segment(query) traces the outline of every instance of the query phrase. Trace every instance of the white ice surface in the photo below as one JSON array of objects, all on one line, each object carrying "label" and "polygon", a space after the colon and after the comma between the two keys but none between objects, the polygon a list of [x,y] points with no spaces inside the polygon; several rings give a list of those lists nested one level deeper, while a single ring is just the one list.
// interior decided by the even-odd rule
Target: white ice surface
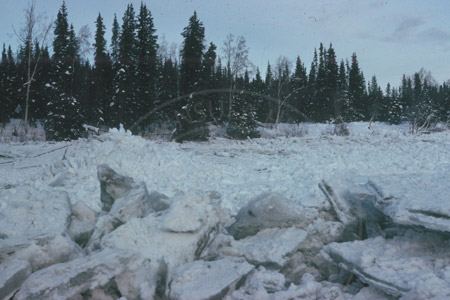
[{"label": "white ice surface", "polygon": [[[423,174],[444,174],[450,171],[450,132],[435,133],[430,135],[409,135],[406,128],[373,123],[372,130],[367,129],[368,123],[349,124],[351,135],[346,137],[312,134],[313,130],[324,131],[320,128],[328,125],[308,125],[309,135],[300,137],[235,141],[216,137],[205,143],[182,143],[149,141],[122,131],[116,131],[92,139],[58,143],[0,143],[0,153],[11,158],[0,158],[0,186],[13,185],[20,183],[33,186],[41,190],[58,189],[68,191],[72,205],[81,200],[98,212],[101,207],[99,198],[100,190],[96,174],[97,164],[107,163],[119,173],[145,182],[149,191],[156,190],[171,197],[178,192],[196,190],[219,193],[222,197],[222,203],[234,213],[249,200],[264,191],[278,192],[292,201],[311,206],[326,205],[322,194],[317,185],[323,177],[344,175],[353,176],[400,175],[406,178],[414,178]],[[48,187],[62,171],[66,173],[56,187]],[[438,188],[448,191],[450,184]]]}]

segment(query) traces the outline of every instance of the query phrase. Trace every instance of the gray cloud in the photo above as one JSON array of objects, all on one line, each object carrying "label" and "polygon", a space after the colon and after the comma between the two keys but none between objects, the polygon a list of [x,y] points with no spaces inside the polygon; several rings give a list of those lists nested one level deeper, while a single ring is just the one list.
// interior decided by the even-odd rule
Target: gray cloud
[{"label": "gray cloud", "polygon": [[449,42],[450,40],[450,30],[446,30],[441,28],[436,27],[432,27],[432,28],[427,29],[419,33],[418,36],[421,40],[425,40],[439,42]]},{"label": "gray cloud", "polygon": [[424,19],[419,17],[409,17],[404,19],[403,19],[393,32],[386,36],[380,38],[380,40],[390,42],[405,43],[422,43],[424,42],[436,44],[448,44],[450,41],[450,30],[438,27],[426,27],[426,23]]},{"label": "gray cloud", "polygon": [[418,17],[408,17],[403,20],[391,34],[384,38],[385,41],[396,42],[402,42],[410,40],[413,40],[416,35],[417,37],[418,29],[426,22],[422,18]]}]

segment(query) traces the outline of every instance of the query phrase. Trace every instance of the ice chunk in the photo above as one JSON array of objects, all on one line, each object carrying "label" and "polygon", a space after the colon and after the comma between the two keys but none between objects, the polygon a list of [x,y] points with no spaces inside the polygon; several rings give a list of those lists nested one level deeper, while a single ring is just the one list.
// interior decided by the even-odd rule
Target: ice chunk
[{"label": "ice chunk", "polygon": [[222,250],[225,255],[231,255],[242,256],[246,258],[248,262],[257,265],[263,265],[264,267],[279,268],[283,267],[291,255],[300,248],[301,244],[305,239],[307,235],[305,230],[293,228],[289,228],[285,229],[266,229],[252,236],[236,241],[232,242],[230,247]]},{"label": "ice chunk", "polygon": [[84,256],[84,254],[79,246],[70,238],[64,233],[49,232],[26,236],[15,237],[1,240],[0,247],[0,262],[10,260],[14,258],[28,261],[34,271],[41,269],[54,264],[63,262]]},{"label": "ice chunk", "polygon": [[241,259],[228,257],[223,259],[215,261],[196,261],[176,268],[171,276],[171,281],[170,298],[180,300],[186,299],[187,300],[195,299],[199,300],[216,299],[221,299],[228,294],[233,292],[239,282],[255,268]]},{"label": "ice chunk", "polygon": [[387,293],[396,297],[408,295],[424,295],[413,299],[428,299],[435,297],[446,300],[450,295],[450,254],[448,250],[450,246],[450,240],[438,234],[410,231],[404,236],[397,236],[391,239],[380,237],[373,238],[362,241],[356,241],[344,243],[332,243],[323,248],[322,253],[328,260],[353,273],[363,281]]},{"label": "ice chunk", "polygon": [[48,232],[50,231],[63,232],[68,226],[68,222],[71,212],[70,204],[67,192],[52,190],[39,190],[33,187],[26,186],[19,186],[19,187],[7,190],[0,190],[1,201],[0,206],[0,236],[13,237],[28,234],[36,234],[44,231]]},{"label": "ice chunk", "polygon": [[241,239],[248,236],[254,235],[259,231],[268,228],[286,228],[294,225],[305,228],[315,220],[318,216],[317,210],[300,206],[286,199],[279,194],[275,193],[263,193],[253,199],[239,211],[236,218],[236,222],[229,227],[229,232],[237,239]]},{"label": "ice chunk", "polygon": [[30,266],[27,261],[14,259],[12,260],[0,265],[0,299],[9,299],[21,286],[24,281],[31,275],[32,271]]},{"label": "ice chunk", "polygon": [[142,256],[135,252],[129,251],[111,250],[109,249],[90,256],[70,261],[66,263],[54,265],[34,273],[25,281],[15,299],[67,299],[84,295],[85,298],[96,298],[95,296],[102,295],[108,299],[117,299],[123,296],[129,299],[148,299],[152,298],[152,280],[148,262]]}]

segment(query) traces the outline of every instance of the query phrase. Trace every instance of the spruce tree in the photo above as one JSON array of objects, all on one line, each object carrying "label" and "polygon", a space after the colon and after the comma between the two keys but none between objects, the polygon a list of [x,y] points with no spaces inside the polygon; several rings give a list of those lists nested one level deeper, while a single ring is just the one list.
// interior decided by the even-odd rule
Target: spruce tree
[{"label": "spruce tree", "polygon": [[[260,116],[260,121],[266,123],[275,122],[276,115],[276,109],[277,103],[274,101],[269,101],[265,100],[263,105],[260,105],[261,109],[258,113]],[[268,63],[265,76],[264,84],[265,86],[263,91],[265,95],[275,98],[276,94],[275,87],[276,86],[273,73],[272,68],[269,62]]]},{"label": "spruce tree", "polygon": [[411,127],[412,133],[417,133],[420,129],[429,127],[431,125],[437,120],[437,108],[433,99],[433,95],[435,87],[429,84],[426,78],[421,78],[420,73],[416,72],[414,75],[413,83],[412,96],[412,101],[409,108],[409,120]]},{"label": "spruce tree", "polygon": [[198,19],[196,11],[189,20],[188,26],[184,28],[182,35],[184,39],[181,51],[180,81],[180,86],[181,94],[187,94],[199,90],[201,85],[202,65],[204,46],[205,29],[202,22]]},{"label": "spruce tree", "polygon": [[[202,90],[212,90],[219,87],[215,77],[216,70],[216,60],[217,56],[216,52],[217,46],[211,42],[208,49],[204,54],[203,63],[202,61],[203,66],[202,79]],[[217,122],[214,116],[214,113],[217,109],[217,94],[212,92],[206,94],[202,96],[202,103],[206,109],[206,120],[209,122]]]},{"label": "spruce tree", "polygon": [[[252,104],[251,96],[245,93],[233,93],[233,108],[230,120],[226,131],[228,136],[234,139],[240,139],[255,138],[260,137],[255,119],[256,115],[253,103]],[[245,71],[243,78],[239,78],[236,81],[236,85],[237,89],[248,90],[250,85],[248,71]]]},{"label": "spruce tree", "polygon": [[206,124],[206,111],[203,104],[201,103],[202,97],[195,97],[192,93],[200,90],[202,86],[202,75],[203,67],[202,61],[203,57],[205,29],[202,22],[198,19],[196,11],[190,18],[188,26],[184,28],[182,35],[184,39],[181,51],[180,82],[180,90],[182,95],[189,95],[183,103],[181,110],[177,117],[177,127],[173,138],[178,142],[182,142],[186,140],[192,140],[203,141],[207,140],[209,134],[209,130]]},{"label": "spruce tree", "polygon": [[308,114],[309,115],[307,99],[307,74],[306,69],[303,63],[299,57],[297,57],[296,62],[294,73],[291,79],[291,84],[294,94],[289,100],[288,105],[292,108],[289,112],[289,119],[294,122],[307,121],[309,120]]},{"label": "spruce tree", "polygon": [[402,78],[402,84],[399,91],[400,95],[400,105],[402,109],[402,120],[403,122],[408,121],[410,120],[411,110],[411,109],[413,102],[413,91],[412,82],[410,77],[408,77],[404,74]]},{"label": "spruce tree", "polygon": [[351,110],[349,97],[348,92],[348,78],[346,68],[343,60],[342,59],[339,68],[338,80],[337,89],[337,95],[336,100],[334,104],[335,114],[337,120],[348,121],[348,116],[352,114],[348,111]]},{"label": "spruce tree", "polygon": [[112,33],[110,46],[112,75],[112,79],[111,94],[109,102],[106,106],[107,110],[106,109],[107,118],[106,123],[111,127],[118,127],[120,122],[119,119],[119,105],[118,100],[116,96],[119,91],[118,79],[119,79],[118,73],[120,64],[119,63],[119,57],[120,49],[119,51],[120,28],[116,14],[114,14],[114,18],[112,26]]},{"label": "spruce tree", "polygon": [[450,123],[450,88],[448,83],[444,82],[439,88],[439,93],[437,106],[439,107],[439,119],[441,122],[445,122]]},{"label": "spruce tree", "polygon": [[93,104],[93,108],[90,118],[96,126],[108,124],[110,126],[110,99],[112,96],[112,64],[111,59],[106,49],[106,41],[104,37],[105,31],[105,27],[102,16],[99,14],[95,23],[96,25],[95,42],[93,45],[95,50],[94,63],[94,67],[92,71],[90,83],[92,83],[90,93],[90,100]]},{"label": "spruce tree", "polygon": [[[121,34],[119,41],[119,53],[116,74],[116,83],[114,97],[114,108],[117,113],[118,111],[118,121],[127,128],[128,128],[139,118],[140,114],[137,98],[137,73],[137,54],[136,23],[134,8],[132,4],[129,4],[123,16]],[[113,124],[114,126],[118,126],[120,124]]]},{"label": "spruce tree", "polygon": [[118,62],[119,58],[119,46],[120,28],[119,23],[118,23],[116,14],[114,14],[114,18],[112,28],[112,32],[110,48],[111,54],[112,63],[115,64]]},{"label": "spruce tree", "polygon": [[[255,77],[252,81],[250,85],[250,91],[257,93],[263,94],[264,93],[265,85],[260,72],[259,68],[257,68],[256,71]],[[267,107],[267,100],[263,97],[259,97],[259,96],[254,99],[255,119],[260,121],[264,119],[264,111],[266,105]]]},{"label": "spruce tree", "polygon": [[[140,117],[151,110],[155,107],[156,99],[155,89],[157,77],[156,69],[157,59],[157,36],[150,10],[146,6],[143,2],[142,2],[137,20],[137,88],[136,114],[134,117],[135,119]],[[146,120],[147,125],[152,120]]]},{"label": "spruce tree", "polygon": [[0,117],[0,121],[3,125],[9,121],[10,113],[10,109],[11,105],[10,100],[8,97],[7,88],[9,83],[8,80],[9,70],[5,44],[3,44],[2,55],[0,65]]},{"label": "spruce tree", "polygon": [[401,124],[404,118],[403,113],[403,109],[401,103],[399,94],[397,89],[392,87],[392,91],[390,95],[390,100],[388,106],[388,113],[387,122],[390,124]]},{"label": "spruce tree", "polygon": [[325,93],[325,97],[323,117],[324,121],[332,120],[336,120],[338,116],[338,112],[336,110],[336,103],[339,98],[338,92],[339,74],[339,67],[337,63],[335,51],[331,43],[327,52],[327,57],[325,66],[326,72]]},{"label": "spruce tree", "polygon": [[364,77],[359,67],[359,64],[357,58],[356,53],[353,53],[349,73],[349,92],[350,104],[352,108],[352,115],[347,118],[353,121],[359,121],[368,120],[370,117],[370,106],[367,104],[365,95],[365,82]]},{"label": "spruce tree", "polygon": [[54,34],[53,49],[52,83],[46,85],[46,93],[52,96],[47,104],[47,117],[45,125],[46,135],[47,139],[54,140],[68,140],[77,138],[81,136],[83,117],[81,113],[79,100],[76,97],[74,89],[74,73],[75,63],[77,59],[78,45],[74,33],[73,26],[69,26],[65,2],[64,1],[56,17]]},{"label": "spruce tree", "polygon": [[311,108],[312,119],[317,122],[322,122],[327,121],[328,114],[327,113],[329,105],[329,98],[327,86],[327,52],[322,43],[320,43],[319,49],[318,66],[316,82],[316,89]]},{"label": "spruce tree", "polygon": [[178,95],[177,94],[177,87],[178,75],[177,66],[170,57],[163,62],[161,62],[161,66],[159,70],[160,77],[159,75],[157,82],[157,101],[154,108],[155,112],[153,118],[160,122],[167,121],[169,122],[175,120],[176,116],[174,114],[177,108],[177,103],[174,101]]},{"label": "spruce tree", "polygon": [[386,108],[383,99],[383,93],[377,82],[376,76],[373,76],[368,86],[368,90],[367,101],[368,105],[370,105],[369,118],[372,121],[379,121],[383,120],[383,115],[385,115]]},{"label": "spruce tree", "polygon": [[7,73],[8,75],[6,81],[6,100],[8,109],[7,114],[9,118],[16,117],[20,117],[19,113],[21,112],[22,108],[20,105],[20,92],[22,88],[21,82],[19,76],[20,75],[19,70],[19,64],[14,57],[11,46],[9,44],[7,51]]},{"label": "spruce tree", "polygon": [[38,64],[34,78],[33,84],[33,88],[30,92],[30,101],[29,105],[30,117],[29,119],[32,123],[38,120],[44,120],[46,116],[46,96],[44,92],[45,86],[50,80],[50,72],[51,70],[49,53],[47,48],[43,48],[37,43],[35,43],[33,57],[34,62],[38,62]]},{"label": "spruce tree", "polygon": [[312,121],[316,121],[315,118],[317,114],[317,107],[316,103],[317,99],[316,98],[318,87],[317,79],[318,63],[318,58],[317,51],[315,48],[312,62],[311,63],[310,69],[308,77],[307,94],[307,111],[309,112],[309,116]]},{"label": "spruce tree", "polygon": [[[228,110],[229,104],[227,103],[229,100],[229,92],[224,93],[220,93],[215,95],[215,99],[213,104],[212,113],[213,123],[224,125],[225,120],[228,115]],[[219,56],[218,60],[217,65],[215,72],[215,87],[219,89],[229,89],[229,81],[226,75],[227,69],[223,68],[221,59]]]}]

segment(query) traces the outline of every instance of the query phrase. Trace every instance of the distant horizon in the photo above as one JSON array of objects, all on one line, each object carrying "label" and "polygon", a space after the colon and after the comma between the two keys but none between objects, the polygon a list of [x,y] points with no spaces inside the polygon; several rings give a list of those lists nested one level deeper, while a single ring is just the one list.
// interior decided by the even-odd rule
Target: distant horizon
[{"label": "distant horizon", "polygon": [[[227,35],[244,36],[250,49],[249,56],[252,63],[260,69],[261,74],[265,74],[268,61],[273,66],[279,56],[286,56],[292,63],[292,72],[298,55],[309,72],[314,50],[322,42],[327,49],[332,42],[338,61],[350,59],[353,52],[357,53],[358,61],[368,83],[374,74],[383,91],[388,83],[395,87],[399,86],[403,73],[409,76],[423,68],[431,73],[439,85],[450,79],[450,23],[445,12],[450,10],[450,2],[438,0],[430,1],[369,1],[365,4],[355,0],[345,0],[333,2],[321,0],[316,2],[283,0],[278,3],[252,0],[241,2],[233,0],[222,2],[199,0],[182,1],[169,0],[143,1],[151,11],[160,44],[163,36],[169,45],[176,43],[179,49],[182,42],[181,33],[195,9],[199,18],[204,23],[206,34],[205,43],[213,42],[217,47],[218,54],[222,57],[221,48]],[[69,22],[74,24],[76,33],[84,25],[89,25],[92,45],[95,32],[94,23],[99,11],[104,19],[108,49],[110,41],[112,22],[115,13],[120,23],[127,4],[131,2],[138,13],[141,1],[100,0],[96,2],[84,0],[74,2],[66,0]],[[9,13],[0,19],[0,43],[10,44],[15,54],[20,44],[14,34],[12,26],[18,30],[24,20],[24,10],[30,1],[22,0],[3,0],[3,11]],[[36,0],[36,9],[37,13],[43,13],[54,20],[63,0]],[[48,42],[51,49],[52,36]]]}]

